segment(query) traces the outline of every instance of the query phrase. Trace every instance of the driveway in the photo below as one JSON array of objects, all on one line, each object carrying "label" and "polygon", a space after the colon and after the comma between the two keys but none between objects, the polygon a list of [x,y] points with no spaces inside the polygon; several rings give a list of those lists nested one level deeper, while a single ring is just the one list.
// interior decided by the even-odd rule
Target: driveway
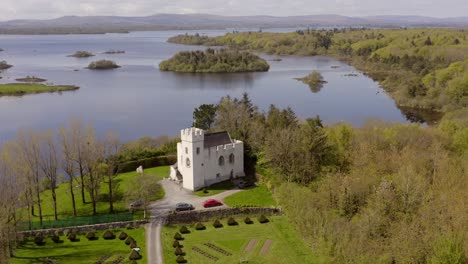
[{"label": "driveway", "polygon": [[[192,204],[196,210],[204,209],[205,210],[211,210],[203,208],[202,203],[206,200],[211,198],[213,199],[222,200],[228,196],[241,191],[240,189],[236,189],[225,191],[216,195],[204,197],[197,196],[190,191],[184,189],[177,183],[164,178],[160,183],[165,191],[165,197],[161,200],[154,202],[150,204],[148,210],[151,214],[152,218],[157,219],[168,214],[170,211],[174,210],[176,204],[180,202],[184,202]],[[149,223],[145,226],[146,230],[146,236],[148,264],[163,264],[162,254],[163,256],[161,241],[161,231],[162,223],[158,221]],[[225,204],[221,206],[213,207],[212,209],[227,207]]]}]

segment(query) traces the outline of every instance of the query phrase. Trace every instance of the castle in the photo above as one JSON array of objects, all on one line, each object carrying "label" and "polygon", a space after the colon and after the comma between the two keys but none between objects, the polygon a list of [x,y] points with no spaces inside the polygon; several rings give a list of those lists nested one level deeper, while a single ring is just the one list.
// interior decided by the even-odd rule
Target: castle
[{"label": "castle", "polygon": [[231,138],[228,132],[206,133],[204,130],[196,128],[189,128],[181,130],[181,142],[177,144],[177,163],[171,166],[170,173],[171,180],[181,181],[184,188],[192,191],[197,190],[215,183],[239,177],[245,176],[244,171],[243,142]]}]

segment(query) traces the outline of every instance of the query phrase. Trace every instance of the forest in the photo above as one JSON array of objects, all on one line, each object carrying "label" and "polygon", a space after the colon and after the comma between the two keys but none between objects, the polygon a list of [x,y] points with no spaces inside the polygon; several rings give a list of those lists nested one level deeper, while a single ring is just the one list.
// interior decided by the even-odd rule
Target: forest
[{"label": "forest", "polygon": [[192,45],[223,46],[241,50],[248,50],[280,55],[298,55],[305,56],[324,55],[333,56],[346,61],[379,82],[392,96],[399,106],[421,108],[445,112],[466,107],[468,103],[468,31],[461,29],[426,29],[364,29],[302,30],[286,33],[252,32],[235,32],[217,37],[210,37],[199,35],[181,35],[170,38],[169,42]]},{"label": "forest", "polygon": [[160,70],[165,71],[169,71],[193,73],[223,73],[246,72],[262,72],[270,70],[267,62],[258,56],[246,51],[240,51],[225,49],[220,49],[218,50],[209,48],[205,51],[185,51],[179,52],[169,59],[161,62],[159,66]]},{"label": "forest", "polygon": [[290,108],[280,109],[271,104],[269,111],[261,112],[253,105],[248,96],[241,98],[224,97],[215,105],[202,105],[194,111],[195,124],[215,131],[228,130],[233,138],[243,140],[245,145],[245,164],[248,175],[257,172],[258,180],[266,182],[285,213],[311,248],[322,258],[324,263],[467,263],[468,250],[466,221],[467,217],[466,204],[468,197],[466,190],[468,181],[468,112],[466,108],[446,115],[438,126],[428,127],[415,124],[392,124],[370,119],[363,127],[353,127],[345,122],[325,127],[319,117],[300,120]]}]

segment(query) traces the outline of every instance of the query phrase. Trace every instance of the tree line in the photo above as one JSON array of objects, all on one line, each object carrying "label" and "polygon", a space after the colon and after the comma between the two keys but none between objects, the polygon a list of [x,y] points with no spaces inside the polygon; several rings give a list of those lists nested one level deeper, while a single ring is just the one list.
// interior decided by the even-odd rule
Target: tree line
[{"label": "tree line", "polygon": [[243,140],[245,145],[245,163],[249,174],[260,173],[290,220],[313,251],[327,263],[466,263],[468,254],[466,221],[467,215],[465,204],[467,200],[466,188],[468,181],[468,125],[466,109],[449,115],[436,127],[427,127],[415,124],[391,124],[376,120],[370,120],[360,128],[344,123],[325,126],[319,117],[300,120],[290,108],[280,109],[273,105],[266,111],[258,111],[247,95],[240,98],[223,97],[217,104],[201,106],[194,111],[194,125],[213,130],[227,130],[233,138]]}]

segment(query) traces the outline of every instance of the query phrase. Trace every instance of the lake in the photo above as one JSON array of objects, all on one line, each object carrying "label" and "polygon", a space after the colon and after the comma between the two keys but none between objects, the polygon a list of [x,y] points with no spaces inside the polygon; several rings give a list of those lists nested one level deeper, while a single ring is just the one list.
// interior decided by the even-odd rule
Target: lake
[{"label": "lake", "polygon": [[[177,45],[165,42],[168,38],[188,31],[161,31],[157,32],[135,32],[128,34],[74,35],[0,36],[0,48],[5,49],[0,54],[0,60],[6,60],[15,67],[1,73],[0,83],[12,83],[17,78],[32,75],[47,79],[48,83],[78,85],[80,89],[73,92],[37,94],[20,97],[0,97],[0,142],[13,137],[19,129],[56,129],[73,117],[78,117],[93,124],[100,136],[110,129],[117,132],[123,140],[131,140],[143,136],[178,135],[180,129],[191,126],[193,109],[203,103],[217,103],[222,96],[240,97],[246,91],[254,102],[262,110],[268,110],[270,103],[282,108],[290,106],[301,119],[318,115],[328,124],[344,121],[360,126],[370,117],[393,122],[409,122],[414,116],[406,117],[378,84],[349,65],[329,57],[305,57],[260,55],[269,61],[271,67],[269,72],[261,73],[207,74],[182,74],[158,71],[158,64],[178,51],[192,49],[203,49],[203,47]],[[319,92],[312,92],[308,86],[293,78],[305,76],[314,70],[319,71],[327,82]],[[107,71],[95,71],[84,69],[90,62],[99,59],[111,59],[123,67]],[[67,56],[79,50],[94,52],[95,57],[80,59]],[[227,31],[211,30],[198,32],[212,36],[223,34]],[[124,50],[126,54],[101,54],[108,49]],[[344,76],[354,72],[357,76]],[[272,61],[278,58],[282,61]]]}]

